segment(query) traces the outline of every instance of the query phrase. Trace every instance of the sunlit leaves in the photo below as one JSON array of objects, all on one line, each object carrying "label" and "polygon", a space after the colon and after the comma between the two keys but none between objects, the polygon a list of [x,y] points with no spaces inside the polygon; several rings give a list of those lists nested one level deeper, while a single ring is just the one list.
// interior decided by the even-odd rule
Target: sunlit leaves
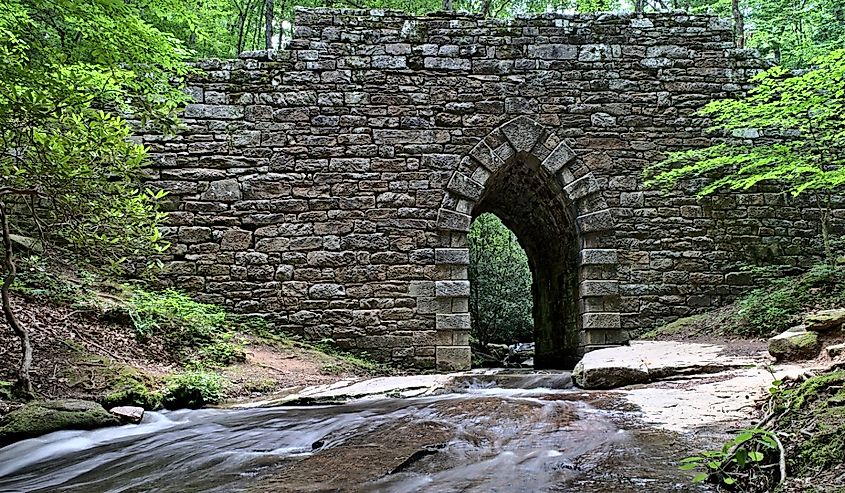
[{"label": "sunlit leaves", "polygon": [[[164,195],[147,191],[139,185],[147,156],[144,147],[131,141],[125,115],[166,129],[174,126],[176,110],[187,98],[177,83],[186,72],[185,53],[179,42],[144,22],[137,11],[120,0],[8,0],[0,12],[0,176],[0,187],[8,191],[0,199],[14,205],[13,226],[30,234],[36,231],[53,243],[70,246],[107,261],[151,251],[160,251],[166,245],[156,225],[161,218],[154,206]],[[15,196],[8,190],[37,191],[35,195]]]},{"label": "sunlit leaves", "polygon": [[714,134],[731,137],[724,142],[707,148],[669,154],[665,161],[646,170],[647,185],[670,189],[681,181],[696,177],[707,177],[711,180],[698,191],[704,196],[721,189],[744,190],[762,182],[776,182],[795,195],[808,191],[833,190],[845,182],[845,65],[845,51],[839,50],[816,60],[814,69],[796,76],[781,67],[775,67],[754,78],[755,86],[744,99],[713,101],[700,112],[712,119]]}]

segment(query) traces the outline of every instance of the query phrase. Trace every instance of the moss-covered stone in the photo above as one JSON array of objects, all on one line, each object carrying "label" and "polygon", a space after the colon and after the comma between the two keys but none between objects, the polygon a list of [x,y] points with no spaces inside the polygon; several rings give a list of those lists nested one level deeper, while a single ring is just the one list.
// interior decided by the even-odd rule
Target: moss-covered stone
[{"label": "moss-covered stone", "polygon": [[71,429],[80,430],[87,430],[120,424],[118,420],[97,403],[88,401],[73,399],[32,402],[0,419],[0,447],[22,440],[39,436],[56,431]]},{"label": "moss-covered stone", "polygon": [[162,395],[160,391],[151,390],[152,383],[151,379],[131,369],[125,368],[118,375],[112,383],[111,381],[110,391],[104,395],[101,401],[102,405],[106,408],[110,408],[120,406],[131,406],[140,407],[146,410],[156,410],[162,408]]},{"label": "moss-covered stone", "polygon": [[788,330],[768,340],[768,352],[779,361],[787,360],[810,359],[814,358],[818,355],[821,348],[818,336],[815,332],[808,332],[802,327],[797,327]]},{"label": "moss-covered stone", "polygon": [[839,329],[845,321],[845,309],[841,308],[836,309],[824,310],[809,314],[804,317],[804,324],[807,330],[812,331],[828,331],[834,329]]}]

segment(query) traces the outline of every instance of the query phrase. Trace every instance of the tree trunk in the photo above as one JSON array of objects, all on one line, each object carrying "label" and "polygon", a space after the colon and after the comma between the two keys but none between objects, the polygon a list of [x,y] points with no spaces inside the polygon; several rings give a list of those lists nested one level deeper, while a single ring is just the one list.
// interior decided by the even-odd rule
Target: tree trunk
[{"label": "tree trunk", "polygon": [[446,11],[451,11],[453,10],[452,5],[452,0],[443,0],[443,10]]},{"label": "tree trunk", "polygon": [[635,0],[635,12],[638,13],[643,13],[644,7],[644,0]]},{"label": "tree trunk", "polygon": [[16,268],[13,253],[6,206],[4,202],[0,202],[0,228],[2,228],[2,235],[4,251],[4,262],[7,273],[0,288],[0,298],[2,298],[2,308],[6,321],[20,340],[22,348],[22,355],[18,373],[17,390],[25,397],[30,398],[34,396],[33,388],[30,378],[30,370],[32,362],[32,349],[27,329],[21,325],[16,318],[11,305],[9,289],[16,276]]},{"label": "tree trunk", "polygon": [[740,7],[739,0],[732,0],[732,11],[735,27],[734,31],[735,37],[735,43],[738,48],[744,48],[745,44],[744,19]]},{"label": "tree trunk", "polygon": [[265,19],[265,41],[266,49],[269,50],[273,49],[273,32],[274,10],[274,0],[266,0]]},{"label": "tree trunk", "polygon": [[483,17],[489,17],[492,9],[492,0],[483,0],[481,6],[481,13]]}]

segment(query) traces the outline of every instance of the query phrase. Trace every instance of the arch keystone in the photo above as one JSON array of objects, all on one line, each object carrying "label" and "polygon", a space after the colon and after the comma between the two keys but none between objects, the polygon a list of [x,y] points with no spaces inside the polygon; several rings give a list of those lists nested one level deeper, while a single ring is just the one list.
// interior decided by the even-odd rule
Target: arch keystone
[{"label": "arch keystone", "polygon": [[544,127],[526,116],[521,116],[506,123],[501,126],[501,130],[506,138],[517,152],[530,152],[536,144],[543,136],[545,131]]}]

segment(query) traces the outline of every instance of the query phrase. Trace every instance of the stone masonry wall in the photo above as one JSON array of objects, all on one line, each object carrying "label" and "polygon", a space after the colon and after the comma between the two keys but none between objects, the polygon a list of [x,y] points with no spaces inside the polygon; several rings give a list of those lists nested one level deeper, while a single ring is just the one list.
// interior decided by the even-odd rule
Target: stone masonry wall
[{"label": "stone masonry wall", "polygon": [[298,10],[293,41],[285,51],[246,53],[237,61],[203,61],[190,89],[195,101],[184,112],[185,130],[175,138],[149,134],[142,137],[157,159],[150,182],[169,191],[168,234],[175,242],[168,258],[173,282],[203,299],[243,312],[267,314],[282,328],[314,337],[331,337],[342,346],[406,364],[447,369],[470,364],[466,233],[474,214],[494,211],[516,232],[533,262],[536,300],[551,306],[534,314],[543,326],[551,366],[570,365],[583,350],[627,342],[628,332],[724,303],[747,287],[750,277],[738,270],[742,262],[771,261],[806,265],[816,248],[818,229],[813,213],[777,193],[726,194],[702,201],[680,191],[669,196],[642,189],[641,170],[668,151],[711,143],[694,111],[710,100],[739,94],[760,65],[748,52],[732,50],[730,25],[711,17],[674,14],[635,16],[550,14],[508,21],[490,20],[467,14],[433,14],[422,18],[384,11]]}]

